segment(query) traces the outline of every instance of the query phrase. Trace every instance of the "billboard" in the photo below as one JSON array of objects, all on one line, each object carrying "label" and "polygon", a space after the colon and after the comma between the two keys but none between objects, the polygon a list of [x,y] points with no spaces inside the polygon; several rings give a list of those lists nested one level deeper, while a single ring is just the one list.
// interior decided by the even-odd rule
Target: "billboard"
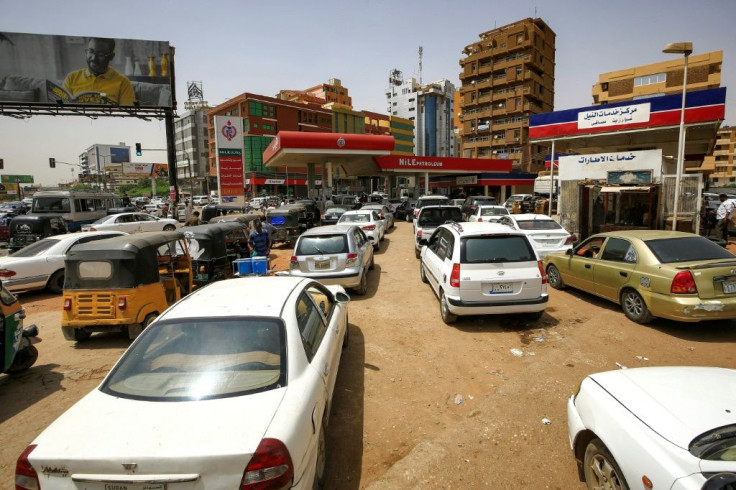
[{"label": "billboard", "polygon": [[2,174],[0,177],[0,182],[4,184],[11,183],[15,184],[16,183],[23,183],[25,184],[30,183],[34,183],[34,179],[33,175],[20,175]]},{"label": "billboard", "polygon": [[168,42],[160,41],[104,38],[0,32],[0,104],[14,104],[65,105],[86,104],[126,107],[168,108],[172,106],[172,83],[173,51]]},{"label": "billboard", "polygon": [[229,116],[215,116],[214,121],[218,175],[219,195],[234,204],[244,204],[245,198],[244,157],[242,122],[242,118]]},{"label": "billboard", "polygon": [[127,147],[115,147],[111,146],[109,149],[111,157],[111,163],[122,163],[131,161],[130,156],[130,149]]},{"label": "billboard", "polygon": [[124,162],[122,165],[122,174],[126,177],[160,177],[168,174],[168,165],[159,163],[136,163]]}]

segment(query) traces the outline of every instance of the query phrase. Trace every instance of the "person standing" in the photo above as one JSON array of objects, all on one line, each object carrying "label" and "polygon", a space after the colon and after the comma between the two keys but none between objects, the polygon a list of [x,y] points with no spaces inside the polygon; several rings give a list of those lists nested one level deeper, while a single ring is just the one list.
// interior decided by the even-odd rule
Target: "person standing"
[{"label": "person standing", "polygon": [[254,224],[255,230],[249,234],[249,245],[251,250],[252,256],[259,256],[268,257],[270,253],[270,247],[271,243],[268,231],[264,230],[260,220],[255,220]]},{"label": "person standing", "polygon": [[193,212],[189,218],[185,220],[184,226],[198,226],[200,223],[199,215],[200,215],[199,211],[193,211]]},{"label": "person standing", "polygon": [[110,38],[91,38],[85,51],[87,67],[68,74],[63,83],[63,87],[73,96],[83,92],[97,92],[99,96],[91,95],[76,102],[85,103],[95,103],[102,104],[111,102],[122,106],[133,106],[135,102],[135,93],[131,82],[127,77],[119,73],[109,66],[115,55],[115,40]]},{"label": "person standing", "polygon": [[723,239],[728,243],[728,226],[733,216],[735,200],[729,199],[725,193],[720,193],[719,198],[721,203],[718,208],[716,214],[716,236]]}]

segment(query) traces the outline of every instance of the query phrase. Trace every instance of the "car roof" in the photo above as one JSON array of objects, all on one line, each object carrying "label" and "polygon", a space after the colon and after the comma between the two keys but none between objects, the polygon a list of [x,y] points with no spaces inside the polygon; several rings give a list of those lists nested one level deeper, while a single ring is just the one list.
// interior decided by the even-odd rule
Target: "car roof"
[{"label": "car roof", "polygon": [[440,204],[438,205],[430,205],[422,207],[420,211],[419,210],[420,214],[424,212],[426,211],[424,210],[441,209],[458,209],[457,206],[446,204]]},{"label": "car roof", "polygon": [[290,276],[255,276],[217,281],[197,290],[183,299],[164,313],[159,319],[165,320],[202,317],[205,313],[207,317],[254,316],[277,317],[281,315],[283,304],[297,287],[304,282],[311,282],[310,279],[301,278]]},{"label": "car roof", "polygon": [[307,236],[334,235],[337,234],[348,234],[351,227],[356,227],[355,225],[346,223],[341,225],[328,225],[320,226],[309,229],[301,234],[300,237]]},{"label": "car roof", "polygon": [[418,200],[431,199],[444,199],[448,200],[450,199],[446,196],[440,195],[425,195],[420,197],[419,196]]},{"label": "car roof", "polygon": [[644,241],[659,239],[676,238],[699,237],[699,235],[695,235],[692,233],[668,230],[621,230],[623,231],[607,232],[597,234],[594,236],[615,236],[630,239],[638,239]]},{"label": "car roof", "polygon": [[526,213],[521,214],[512,214],[508,215],[517,220],[542,220],[555,221],[553,218],[547,215],[542,214]]},{"label": "car roof", "polygon": [[344,213],[344,215],[361,214],[372,214],[369,212],[373,210],[370,209],[363,208],[356,210],[349,210]]}]

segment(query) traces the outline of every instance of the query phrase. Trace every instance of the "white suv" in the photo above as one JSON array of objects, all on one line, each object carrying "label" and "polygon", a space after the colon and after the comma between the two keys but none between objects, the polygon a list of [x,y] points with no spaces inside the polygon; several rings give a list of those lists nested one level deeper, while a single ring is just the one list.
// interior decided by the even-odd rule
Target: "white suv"
[{"label": "white suv", "polygon": [[540,319],[548,302],[547,277],[535,250],[524,233],[497,223],[475,222],[465,222],[440,225],[429,238],[421,238],[420,271],[422,282],[429,283],[439,300],[442,319],[447,324],[455,322],[458,316],[526,313],[533,319]]}]

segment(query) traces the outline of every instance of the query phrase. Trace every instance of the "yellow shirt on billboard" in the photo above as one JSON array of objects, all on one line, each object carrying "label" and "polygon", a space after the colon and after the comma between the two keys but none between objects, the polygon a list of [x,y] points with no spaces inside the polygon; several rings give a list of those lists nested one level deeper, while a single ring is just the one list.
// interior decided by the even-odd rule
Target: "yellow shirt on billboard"
[{"label": "yellow shirt on billboard", "polygon": [[[83,92],[92,92],[103,93],[109,99],[121,106],[133,106],[135,101],[135,95],[133,87],[129,79],[110,68],[102,75],[96,75],[85,68],[69,74],[64,81],[63,86],[72,96],[76,97]],[[80,97],[76,100],[81,103],[108,103],[104,99],[96,98],[93,93],[86,96]]]}]

